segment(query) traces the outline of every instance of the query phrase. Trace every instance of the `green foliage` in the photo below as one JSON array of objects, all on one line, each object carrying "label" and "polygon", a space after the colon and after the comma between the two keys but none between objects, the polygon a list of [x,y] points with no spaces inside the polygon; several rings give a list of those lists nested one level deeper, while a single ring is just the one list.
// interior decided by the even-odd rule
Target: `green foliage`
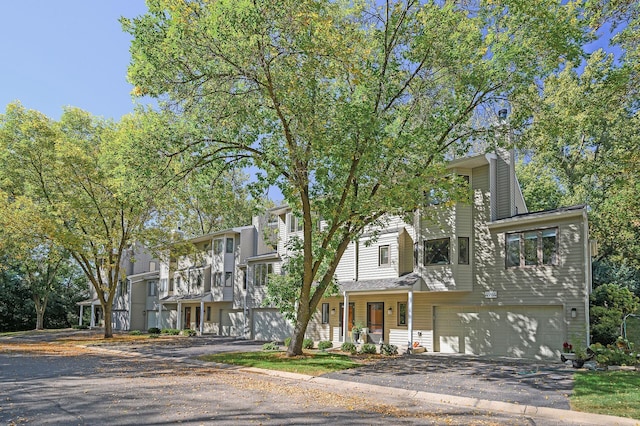
[{"label": "green foliage", "polygon": [[197,335],[197,331],[192,329],[185,329],[180,331],[180,335],[191,337],[193,337]]},{"label": "green foliage", "polygon": [[288,337],[284,339],[284,345],[285,347],[289,347],[289,346],[291,342],[291,337]]},{"label": "green foliage", "polygon": [[633,371],[587,371],[583,372],[579,371],[574,374],[574,386],[570,396],[572,410],[625,417],[636,419],[640,418],[640,374]]},{"label": "green foliage", "polygon": [[619,345],[615,344],[606,346],[599,343],[590,345],[591,351],[595,354],[595,358],[598,364],[610,366],[609,365],[619,366],[623,365],[630,366],[634,366],[640,363],[638,357],[640,354],[631,350],[632,348],[628,343],[625,345]]},{"label": "green foliage", "polygon": [[313,339],[307,338],[305,338],[302,345],[304,349],[313,349],[314,347],[314,343]]},{"label": "green foliage", "polygon": [[613,284],[602,284],[594,290],[590,298],[591,300],[590,318],[592,339],[595,343],[600,343],[605,345],[614,343],[621,332],[621,326],[623,318],[626,314],[631,313],[636,311],[640,305],[640,299],[631,293],[629,289]]},{"label": "green foliage", "polygon": [[172,329],[164,328],[166,329],[162,329],[161,332],[162,334],[173,335],[179,335],[180,331],[179,329]]},{"label": "green foliage", "polygon": [[343,342],[341,346],[341,351],[346,352],[353,354],[357,353],[357,348],[355,344],[351,342]]},{"label": "green foliage", "polygon": [[275,351],[279,350],[279,346],[278,346],[277,342],[267,342],[262,345],[262,350],[265,351]]},{"label": "green foliage", "polygon": [[71,327],[74,329],[85,330],[89,328],[89,326],[84,324],[80,325],[78,324],[76,324]]},{"label": "green foliage", "polygon": [[376,345],[372,343],[364,343],[361,348],[360,351],[361,353],[366,354],[376,354],[377,352]]},{"label": "green foliage", "polygon": [[398,353],[398,347],[395,345],[384,343],[381,347],[381,354],[387,355],[388,356],[397,355]]},{"label": "green foliage", "polygon": [[333,347],[333,343],[330,341],[320,341],[318,344],[318,349],[322,351],[326,351],[325,350]]},{"label": "green foliage", "polygon": [[[228,1],[175,3],[169,0],[151,1],[148,13],[135,19],[121,19],[124,30],[133,36],[128,76],[138,94],[165,97],[197,123],[182,149],[203,162],[217,162],[220,168],[256,166],[258,184],[279,186],[286,202],[303,222],[304,245],[293,254],[302,260],[289,268],[299,280],[271,281],[283,294],[273,291],[269,296],[288,318],[295,317],[296,333],[302,335],[322,296],[333,283],[335,270],[348,244],[371,225],[381,224],[386,214],[400,214],[421,207],[425,190],[447,195],[450,203],[468,200],[468,189],[457,180],[445,179],[447,157],[466,153],[476,138],[486,138],[491,144],[501,137],[481,115],[499,107],[568,60],[578,59],[583,35],[578,9],[549,1],[542,5],[517,0],[515,6],[496,3],[392,2],[379,6],[372,2],[299,1],[235,2]],[[291,354],[301,354],[301,347],[290,348]],[[320,217],[326,226],[319,230],[316,224]]]},{"label": "green foliage", "polygon": [[129,331],[129,334],[132,335],[137,336],[142,335],[142,331],[138,330],[133,330]]},{"label": "green foliage", "polygon": [[146,331],[150,334],[160,334],[161,332],[161,330],[159,328],[155,327],[151,327]]}]

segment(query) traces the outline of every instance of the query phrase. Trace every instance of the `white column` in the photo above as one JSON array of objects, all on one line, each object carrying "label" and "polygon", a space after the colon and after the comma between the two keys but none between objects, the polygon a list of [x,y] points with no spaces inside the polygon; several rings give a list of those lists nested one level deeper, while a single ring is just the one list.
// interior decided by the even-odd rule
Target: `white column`
[{"label": "white column", "polygon": [[163,326],[162,319],[162,311],[163,305],[159,300],[158,305],[158,329],[159,327],[162,331]]},{"label": "white column", "polygon": [[343,300],[343,307],[344,305],[343,312],[343,343],[347,342],[348,328],[348,324],[349,304],[349,300],[347,292],[346,291],[342,294],[344,295]]},{"label": "white column", "polygon": [[199,327],[200,335],[204,334],[203,333],[204,323],[204,301],[205,300],[201,299],[200,308],[200,322]]},{"label": "white column", "polygon": [[411,288],[408,293],[407,314],[408,336],[408,348],[411,350],[413,347],[413,317],[412,313],[413,307],[413,291]]},{"label": "white column", "polygon": [[181,325],[182,321],[182,304],[179,302],[178,301],[177,308],[177,329],[180,330],[182,329]]},{"label": "white column", "polygon": [[95,306],[92,302],[91,307],[91,313],[90,326],[91,328],[95,327]]},{"label": "white column", "polygon": [[79,322],[79,326],[82,326],[83,318],[83,305],[80,305],[80,309]]}]

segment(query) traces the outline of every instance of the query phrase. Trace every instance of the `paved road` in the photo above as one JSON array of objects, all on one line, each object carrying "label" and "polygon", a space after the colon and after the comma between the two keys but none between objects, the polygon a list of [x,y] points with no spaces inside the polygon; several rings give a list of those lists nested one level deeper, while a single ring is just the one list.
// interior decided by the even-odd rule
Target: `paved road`
[{"label": "paved road", "polygon": [[[215,337],[180,339],[172,342],[111,344],[98,351],[79,350],[57,353],[3,352],[3,343],[46,343],[64,334],[60,333],[0,337],[0,424],[212,424],[362,424],[398,424],[507,425],[616,424],[618,420],[595,418],[591,421],[587,415],[554,408],[568,408],[567,395],[571,386],[571,370],[561,366],[537,365],[501,360],[497,362],[472,357],[418,356],[397,358],[355,369],[314,378],[283,374],[274,376],[231,366],[218,366],[196,361],[191,357],[213,352],[261,349],[261,343]],[[504,401],[530,405],[534,402],[547,407],[546,412],[527,409],[526,414]],[[81,337],[82,333],[68,331],[67,337]],[[472,398],[496,400],[476,404]]]}]

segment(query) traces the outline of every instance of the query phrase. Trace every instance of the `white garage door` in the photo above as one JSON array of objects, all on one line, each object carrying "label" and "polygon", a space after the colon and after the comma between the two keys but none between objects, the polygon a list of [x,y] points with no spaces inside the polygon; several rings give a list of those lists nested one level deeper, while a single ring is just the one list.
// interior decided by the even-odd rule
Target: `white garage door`
[{"label": "white garage door", "polygon": [[565,331],[562,306],[503,306],[501,307],[435,307],[434,318],[434,350],[446,353],[460,353],[531,358],[553,358],[564,342]]},{"label": "white garage door", "polygon": [[293,327],[282,315],[278,310],[270,309],[255,309],[253,312],[253,331],[255,340],[264,341],[284,341],[284,339],[291,336],[293,332]]},{"label": "white garage door", "polygon": [[222,309],[221,312],[221,327],[220,334],[223,336],[242,337],[246,334],[244,332],[245,326],[244,314],[243,310],[238,310]]}]

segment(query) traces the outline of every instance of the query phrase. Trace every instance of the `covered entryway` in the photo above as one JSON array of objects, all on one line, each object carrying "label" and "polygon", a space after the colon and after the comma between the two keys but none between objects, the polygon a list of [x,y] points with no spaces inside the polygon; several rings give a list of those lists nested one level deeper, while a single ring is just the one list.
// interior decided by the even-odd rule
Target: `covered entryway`
[{"label": "covered entryway", "polygon": [[254,309],[252,313],[252,328],[254,335],[252,339],[262,341],[284,341],[285,338],[293,336],[293,327],[282,315],[277,309]]},{"label": "covered entryway", "polygon": [[369,341],[377,344],[383,339],[384,327],[384,302],[367,302],[367,322],[368,334],[367,336]]},{"label": "covered entryway", "polygon": [[452,307],[436,306],[434,310],[434,351],[446,353],[459,353],[530,358],[553,358],[562,346],[565,334],[563,311],[562,306],[508,306],[486,307]]}]

